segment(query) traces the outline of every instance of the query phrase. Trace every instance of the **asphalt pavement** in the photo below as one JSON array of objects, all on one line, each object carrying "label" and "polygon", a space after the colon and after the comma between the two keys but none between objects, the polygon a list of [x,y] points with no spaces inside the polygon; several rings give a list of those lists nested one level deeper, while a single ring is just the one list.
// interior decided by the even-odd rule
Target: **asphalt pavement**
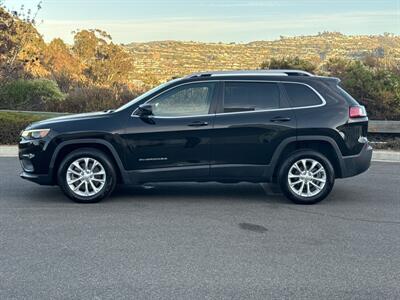
[{"label": "asphalt pavement", "polygon": [[396,299],[400,298],[400,163],[374,162],[368,173],[352,178],[337,180],[332,194],[322,203],[311,206],[301,206],[292,204],[278,193],[273,193],[268,185],[250,184],[184,183],[157,184],[145,187],[119,187],[112,197],[98,204],[75,204],[65,197],[57,187],[39,186],[19,178],[20,167],[16,158],[0,158],[0,299]]}]

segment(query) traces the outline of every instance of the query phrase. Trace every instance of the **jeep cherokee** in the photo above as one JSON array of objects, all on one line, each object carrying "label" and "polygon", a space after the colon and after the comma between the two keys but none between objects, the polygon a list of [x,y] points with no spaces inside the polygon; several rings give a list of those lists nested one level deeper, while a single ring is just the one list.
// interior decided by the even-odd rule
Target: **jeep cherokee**
[{"label": "jeep cherokee", "polygon": [[157,87],[115,110],[64,116],[33,123],[22,132],[19,147],[19,157],[23,170],[21,177],[44,185],[59,185],[64,193],[76,202],[96,202],[111,194],[117,184],[142,184],[150,182],[182,181],[234,183],[244,181],[258,183],[277,183],[284,194],[294,202],[301,204],[311,204],[322,200],[330,193],[336,178],[350,177],[366,171],[370,165],[372,150],[367,139],[368,120],[365,109],[339,86],[340,79],[316,76],[300,70],[262,70],[256,71],[205,72],[173,80]]}]

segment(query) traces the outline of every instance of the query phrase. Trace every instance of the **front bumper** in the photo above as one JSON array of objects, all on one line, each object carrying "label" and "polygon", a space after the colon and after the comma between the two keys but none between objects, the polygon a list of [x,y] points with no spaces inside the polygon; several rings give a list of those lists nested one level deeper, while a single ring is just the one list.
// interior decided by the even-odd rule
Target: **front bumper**
[{"label": "front bumper", "polygon": [[373,148],[367,143],[366,143],[360,153],[356,155],[350,156],[346,156],[342,158],[342,174],[341,178],[351,177],[362,173],[366,171],[370,167],[372,156]]},{"label": "front bumper", "polygon": [[43,185],[50,185],[54,184],[51,176],[50,175],[49,163],[51,159],[50,155],[51,151],[48,151],[48,144],[46,140],[25,140],[21,139],[19,146],[19,158],[23,173],[19,174],[21,178]]},{"label": "front bumper", "polygon": [[22,172],[20,175],[21,178],[37,183],[41,185],[53,185],[52,178],[47,174],[33,174],[26,172]]}]

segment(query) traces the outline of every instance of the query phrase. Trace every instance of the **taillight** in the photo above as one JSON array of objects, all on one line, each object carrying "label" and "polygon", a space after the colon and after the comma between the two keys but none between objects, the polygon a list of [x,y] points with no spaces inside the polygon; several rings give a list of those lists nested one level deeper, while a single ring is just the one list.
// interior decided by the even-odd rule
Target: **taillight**
[{"label": "taillight", "polygon": [[366,110],[364,106],[351,106],[349,110],[349,117],[352,118],[359,118],[366,117],[367,115]]}]

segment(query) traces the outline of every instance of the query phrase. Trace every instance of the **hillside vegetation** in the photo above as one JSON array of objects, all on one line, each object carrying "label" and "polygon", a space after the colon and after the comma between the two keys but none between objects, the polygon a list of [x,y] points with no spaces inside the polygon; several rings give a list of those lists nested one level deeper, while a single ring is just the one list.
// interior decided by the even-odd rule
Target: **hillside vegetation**
[{"label": "hillside vegetation", "polygon": [[283,37],[274,41],[260,41],[243,44],[206,43],[192,42],[167,41],[143,43],[132,43],[126,46],[134,57],[134,71],[135,77],[145,81],[149,80],[160,81],[166,80],[174,76],[178,76],[198,71],[213,70],[258,69],[265,60],[273,58],[277,59],[295,57],[299,57],[321,67],[328,59],[337,58],[356,60],[362,60],[368,57],[380,58],[386,65],[396,65],[400,69],[400,36],[388,34],[373,36],[349,36],[338,33],[332,33],[328,32],[313,36],[302,36],[289,38]]},{"label": "hillside vegetation", "polygon": [[292,68],[303,69],[317,74],[340,77],[344,87],[367,108],[370,117],[374,119],[400,119],[400,36],[389,34],[370,36],[348,36],[338,33],[325,32],[314,36],[283,37],[275,41],[258,41],[245,44],[236,44],[165,41],[122,45],[114,43],[108,33],[98,29],[85,29],[74,32],[73,44],[69,45],[59,38],[46,43],[36,29],[34,16],[12,13],[0,7],[0,109],[37,110],[61,112],[80,112],[110,109],[120,106],[146,90],[160,83],[176,77],[199,71],[215,70]]}]

